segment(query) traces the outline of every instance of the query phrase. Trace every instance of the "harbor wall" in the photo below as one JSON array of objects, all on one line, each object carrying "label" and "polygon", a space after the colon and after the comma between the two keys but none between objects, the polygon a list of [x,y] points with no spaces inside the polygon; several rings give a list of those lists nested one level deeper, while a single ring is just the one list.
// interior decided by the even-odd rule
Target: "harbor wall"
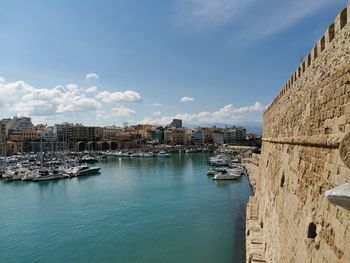
[{"label": "harbor wall", "polygon": [[264,114],[264,126],[262,152],[260,159],[255,194],[247,207],[247,262],[350,262],[350,210],[329,202],[325,195],[326,191],[350,181],[350,150],[350,11],[350,5],[338,15],[336,19],[285,85]]}]

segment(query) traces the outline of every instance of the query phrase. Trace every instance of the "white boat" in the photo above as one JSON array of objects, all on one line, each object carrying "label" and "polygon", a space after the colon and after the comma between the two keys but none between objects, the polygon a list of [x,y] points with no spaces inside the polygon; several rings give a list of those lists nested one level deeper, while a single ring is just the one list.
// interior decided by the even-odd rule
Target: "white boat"
[{"label": "white boat", "polygon": [[217,172],[215,170],[211,169],[212,170],[208,170],[207,173],[208,176],[215,176]]},{"label": "white boat", "polygon": [[34,171],[30,171],[30,172],[23,176],[21,178],[22,181],[29,181],[33,180],[36,176],[37,175]]},{"label": "white boat", "polygon": [[211,157],[209,158],[208,163],[209,165],[218,167],[227,166],[228,166],[229,162],[229,160],[226,156],[222,155],[217,155],[219,156]]},{"label": "white boat", "polygon": [[170,154],[164,151],[160,151],[157,155],[157,157],[170,157]]},{"label": "white boat", "polygon": [[84,156],[83,156],[79,162],[82,163],[94,163],[98,161],[98,159],[91,156],[86,155]]},{"label": "white boat", "polygon": [[12,181],[17,180],[21,180],[21,178],[31,172],[29,169],[25,168],[18,168],[20,169],[12,170],[11,170],[5,173],[4,177],[6,180],[10,180]]},{"label": "white boat", "polygon": [[68,177],[69,176],[62,171],[60,170],[50,170],[52,171],[46,170],[39,170],[37,174],[32,180],[33,181],[41,181],[54,180],[63,179]]},{"label": "white boat", "polygon": [[69,170],[67,170],[67,174],[68,173],[70,177],[74,177],[88,175],[93,175],[98,174],[101,168],[99,167],[91,167],[83,165],[84,166],[79,166],[72,168]]},{"label": "white boat", "polygon": [[213,180],[237,180],[241,178],[242,176],[242,174],[232,169],[228,169],[226,173],[220,172],[219,172],[214,176]]}]

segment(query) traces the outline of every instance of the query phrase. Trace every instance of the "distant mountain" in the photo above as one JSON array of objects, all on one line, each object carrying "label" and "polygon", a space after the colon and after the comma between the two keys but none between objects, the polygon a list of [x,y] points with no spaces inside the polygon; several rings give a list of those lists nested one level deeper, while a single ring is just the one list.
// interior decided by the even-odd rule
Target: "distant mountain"
[{"label": "distant mountain", "polygon": [[192,124],[184,124],[184,126],[189,128],[206,127],[211,127],[215,126],[219,128],[223,128],[228,127],[228,128],[234,126],[238,127],[242,127],[246,129],[248,133],[253,133],[259,136],[263,136],[262,135],[263,130],[262,123],[241,123],[233,125],[233,124],[214,123],[212,124],[196,124],[198,125]]}]

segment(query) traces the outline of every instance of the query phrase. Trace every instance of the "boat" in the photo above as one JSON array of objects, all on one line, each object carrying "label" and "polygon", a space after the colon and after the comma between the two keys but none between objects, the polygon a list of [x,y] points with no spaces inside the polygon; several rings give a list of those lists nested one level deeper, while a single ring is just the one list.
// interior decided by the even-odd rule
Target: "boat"
[{"label": "boat", "polygon": [[170,154],[164,151],[160,151],[157,155],[157,157],[170,157]]},{"label": "boat", "polygon": [[92,175],[99,174],[99,172],[101,168],[99,167],[91,167],[84,165],[80,166],[74,167],[68,170],[67,169],[67,173],[70,177],[74,177],[88,175]]},{"label": "boat", "polygon": [[208,177],[209,176],[215,176],[217,172],[213,169],[209,170],[207,172]]},{"label": "boat", "polygon": [[79,162],[82,163],[94,163],[98,161],[97,159],[91,156],[87,155],[86,155],[84,156],[83,156]]},{"label": "boat", "polygon": [[20,180],[25,181],[31,181],[35,178],[37,174],[33,171],[29,173],[28,173],[20,178],[22,179]]},{"label": "boat", "polygon": [[54,169],[56,170],[39,170],[37,174],[32,180],[33,181],[41,181],[54,180],[63,179],[68,177],[68,175],[61,170],[60,170]]},{"label": "boat", "polygon": [[7,180],[13,181],[16,180],[21,180],[22,177],[30,173],[31,171],[29,169],[25,168],[17,168],[19,169],[11,170],[7,171],[4,175],[3,177]]},{"label": "boat", "polygon": [[229,165],[229,161],[227,157],[223,155],[217,155],[219,156],[211,157],[208,159],[208,164],[211,166],[220,167],[227,166]]},{"label": "boat", "polygon": [[210,176],[214,176],[219,173],[223,173],[224,174],[228,172],[228,169],[222,167],[219,167],[215,168],[208,170],[207,175]]},{"label": "boat", "polygon": [[240,172],[242,171],[238,169],[226,169],[228,170],[224,171],[217,172],[213,179],[214,180],[236,180],[240,179],[243,175],[244,173]]}]

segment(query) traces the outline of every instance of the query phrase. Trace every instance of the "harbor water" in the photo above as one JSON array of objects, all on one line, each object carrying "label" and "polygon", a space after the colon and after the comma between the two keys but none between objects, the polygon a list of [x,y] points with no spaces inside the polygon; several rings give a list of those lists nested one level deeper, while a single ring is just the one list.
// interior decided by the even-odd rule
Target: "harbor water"
[{"label": "harbor water", "polygon": [[208,154],[181,154],[172,154],[170,158],[122,158],[110,157],[108,161],[96,164],[102,168],[100,175],[44,182],[0,181],[0,262],[160,262],[210,262],[215,263],[244,262],[245,256],[244,217],[244,208],[252,191],[245,176],[238,181],[216,182],[206,175]]}]

